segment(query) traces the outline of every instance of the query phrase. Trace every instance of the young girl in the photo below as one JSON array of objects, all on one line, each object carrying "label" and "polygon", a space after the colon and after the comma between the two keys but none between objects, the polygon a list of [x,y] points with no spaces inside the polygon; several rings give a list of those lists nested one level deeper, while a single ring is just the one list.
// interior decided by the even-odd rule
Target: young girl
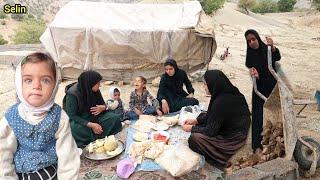
[{"label": "young girl", "polygon": [[[146,88],[146,85],[147,81],[144,77],[140,76],[138,76],[135,80],[134,84],[135,88],[135,89],[132,93],[131,91],[129,106],[129,110],[126,114],[127,117],[132,120],[138,119],[140,114],[148,114],[146,115],[157,113],[158,115],[162,115],[159,104],[158,100],[153,97]],[[149,105],[148,100],[149,99],[150,100],[152,105]]]},{"label": "young girl", "polygon": [[38,52],[29,55],[16,67],[15,80],[18,98],[20,102],[9,108],[0,122],[0,179],[78,179],[78,175],[80,164],[80,157],[74,140],[71,134],[69,119],[65,112],[54,101],[58,89],[59,79],[59,75],[56,64],[49,54]]},{"label": "young girl", "polygon": [[107,102],[107,110],[112,110],[115,114],[120,116],[122,121],[124,118],[124,112],[123,103],[120,97],[120,89],[117,87],[111,87],[109,90],[109,100]]},{"label": "young girl", "polygon": [[[276,84],[276,81],[268,69],[267,50],[267,46],[270,45],[272,49],[272,65],[275,70],[275,62],[281,60],[280,50],[273,45],[273,41],[270,37],[266,37],[266,44],[262,41],[258,33],[254,29],[250,29],[245,32],[245,36],[247,44],[246,65],[249,69],[249,73],[257,78],[257,89],[265,96],[268,98]],[[258,148],[262,150],[262,146],[261,142],[262,138],[261,133],[263,129],[263,110],[264,100],[259,97],[253,90],[252,93],[252,148],[255,152]]]}]

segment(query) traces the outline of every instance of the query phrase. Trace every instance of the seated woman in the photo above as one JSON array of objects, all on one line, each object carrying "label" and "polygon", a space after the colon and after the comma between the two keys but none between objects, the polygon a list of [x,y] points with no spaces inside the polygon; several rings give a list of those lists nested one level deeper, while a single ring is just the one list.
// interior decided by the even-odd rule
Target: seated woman
[{"label": "seated woman", "polygon": [[188,140],[189,146],[192,150],[200,154],[204,155],[207,162],[221,169],[226,167],[228,160],[245,144],[250,123],[250,115],[247,103],[244,96],[239,91],[229,80],[224,73],[218,70],[208,70],[204,76],[206,89],[211,95],[210,102],[207,113],[200,114],[197,119],[188,119],[182,127],[185,131],[190,132],[191,130],[191,135]]},{"label": "seated woman", "polygon": [[[194,90],[190,81],[185,71],[178,68],[176,61],[172,59],[167,59],[165,63],[164,62],[165,72],[161,78],[159,87],[157,95],[157,98],[161,105],[162,112],[166,114],[170,112],[175,112],[181,110],[182,107],[190,105],[198,105],[199,103],[197,99],[193,98]],[[188,92],[187,94],[183,89],[183,85],[185,85]]]},{"label": "seated woman", "polygon": [[99,138],[118,133],[122,128],[120,117],[112,112],[106,112],[106,105],[99,89],[100,87],[100,81],[102,80],[102,76],[98,73],[94,71],[86,71],[81,74],[78,79],[78,83],[69,88],[66,95],[66,111],[70,119],[72,134],[79,148]]}]

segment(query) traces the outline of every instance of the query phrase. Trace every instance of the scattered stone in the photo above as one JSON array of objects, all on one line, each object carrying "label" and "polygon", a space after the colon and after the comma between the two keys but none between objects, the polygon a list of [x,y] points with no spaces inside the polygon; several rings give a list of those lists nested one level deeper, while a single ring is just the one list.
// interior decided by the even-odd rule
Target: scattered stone
[{"label": "scattered stone", "polygon": [[105,80],[104,85],[111,85],[115,82],[113,81],[106,81]]},{"label": "scattered stone", "polygon": [[123,86],[124,85],[124,81],[119,81],[118,84],[118,86]]},{"label": "scattered stone", "polygon": [[157,87],[159,87],[160,82],[161,78],[162,77],[158,77],[152,80],[152,86]]},{"label": "scattered stone", "polygon": [[279,122],[273,124],[269,121],[267,121],[264,126],[263,131],[261,134],[263,137],[261,142],[263,146],[263,150],[259,150],[254,153],[250,153],[242,157],[237,159],[236,162],[231,165],[231,169],[227,170],[231,172],[234,171],[248,167],[252,167],[257,164],[266,162],[277,158],[278,157],[284,157],[285,155],[285,150],[283,132],[283,124]]}]

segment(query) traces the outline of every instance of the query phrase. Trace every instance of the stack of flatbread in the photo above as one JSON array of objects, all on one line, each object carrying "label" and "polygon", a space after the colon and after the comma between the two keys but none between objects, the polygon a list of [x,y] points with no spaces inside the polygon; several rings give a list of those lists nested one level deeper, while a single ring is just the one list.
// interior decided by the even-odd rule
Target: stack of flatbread
[{"label": "stack of flatbread", "polygon": [[158,117],[157,119],[163,122],[164,122],[170,126],[173,126],[177,124],[179,120],[179,114],[178,114],[174,116],[168,116],[170,117],[164,116]]},{"label": "stack of flatbread", "polygon": [[154,123],[148,120],[141,120],[139,119],[132,127],[137,130],[141,132],[151,132],[151,130],[154,126]]},{"label": "stack of flatbread", "polygon": [[140,142],[133,142],[130,147],[128,152],[130,157],[136,160],[136,161],[139,165],[143,160],[144,157],[151,159],[155,159],[156,158],[163,152],[165,144],[161,142],[157,142],[149,140],[148,141]]},{"label": "stack of flatbread", "polygon": [[145,121],[156,122],[156,117],[155,116],[142,114],[143,115],[139,115],[139,120]]}]

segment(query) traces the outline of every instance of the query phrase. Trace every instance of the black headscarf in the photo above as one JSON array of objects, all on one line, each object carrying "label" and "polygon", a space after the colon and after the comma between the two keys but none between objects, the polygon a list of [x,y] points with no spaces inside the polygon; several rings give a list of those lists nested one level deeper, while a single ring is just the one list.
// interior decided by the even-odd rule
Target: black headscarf
[{"label": "black headscarf", "polygon": [[[194,90],[190,81],[187,76],[186,72],[178,67],[178,66],[175,60],[173,59],[169,58],[165,61],[164,66],[165,66],[169,65],[173,67],[175,71],[174,75],[172,76],[170,76],[166,73],[163,74],[161,78],[161,82],[165,82],[166,90],[164,91],[169,91],[168,96],[170,96],[167,100],[171,101],[175,98],[179,96],[180,97],[185,97],[189,94],[188,93],[194,93]],[[187,94],[183,89],[183,86],[184,82],[188,92]],[[160,82],[160,83],[158,94],[160,90],[161,92],[162,83]],[[162,99],[162,98],[163,97],[159,98]]]},{"label": "black headscarf", "polygon": [[[250,29],[245,32],[245,39],[249,33],[255,36],[259,43],[259,48],[257,49],[252,49],[249,45],[248,41],[246,41],[247,45],[246,64],[247,67],[249,68],[253,67],[258,71],[259,75],[259,79],[257,79],[257,84],[259,91],[266,96],[268,97],[276,83],[276,81],[270,72],[268,68],[268,61],[267,54],[268,50],[267,46],[261,39],[259,35],[255,30],[251,29]],[[281,60],[281,56],[278,49],[276,49],[276,51],[272,53],[272,65],[274,70],[275,68],[275,61]]]},{"label": "black headscarf", "polygon": [[248,106],[244,97],[240,92],[237,87],[233,86],[229,79],[227,77],[222,71],[218,70],[209,70],[205,72],[204,77],[210,93],[212,95],[208,109],[208,113],[216,113],[223,114],[227,115],[231,113],[234,114],[249,114]]},{"label": "black headscarf", "polygon": [[225,93],[238,95],[239,94],[240,94],[239,90],[234,86],[232,84],[230,81],[222,71],[218,70],[209,70],[205,72],[204,77],[205,80],[209,90],[210,94],[214,96],[212,97],[217,97],[221,94]]},{"label": "black headscarf", "polygon": [[179,69],[175,60],[170,58],[169,58],[165,61],[164,66],[165,66],[169,65],[173,67],[174,67],[175,72],[174,77]]},{"label": "black headscarf", "polygon": [[254,49],[250,47],[248,41],[246,41],[247,45],[246,65],[248,68],[255,67],[257,70],[266,66],[267,66],[267,46],[261,39],[259,35],[255,30],[251,29],[250,29],[245,32],[245,38],[250,34],[254,35],[258,41],[259,45],[259,47],[258,49]]},{"label": "black headscarf", "polygon": [[93,92],[92,89],[92,87],[102,80],[102,77],[98,72],[90,70],[91,71],[86,71],[80,74],[79,78],[78,79],[77,89],[78,89],[82,97],[83,102],[85,110],[90,113],[90,108],[95,106],[98,105],[104,105],[105,103],[101,93],[99,89],[97,92]]},{"label": "black headscarf", "polygon": [[[198,117],[197,119],[200,124],[192,127],[192,133],[202,133],[206,135],[211,137],[215,136],[219,134],[224,136],[229,137],[236,133],[242,132],[243,134],[247,134],[248,129],[250,125],[250,114],[247,103],[244,96],[240,93],[238,89],[231,83],[224,73],[219,70],[207,70],[204,76],[206,82],[209,90],[212,96],[210,102],[207,113],[203,115]],[[201,124],[205,124],[204,126]]]}]

